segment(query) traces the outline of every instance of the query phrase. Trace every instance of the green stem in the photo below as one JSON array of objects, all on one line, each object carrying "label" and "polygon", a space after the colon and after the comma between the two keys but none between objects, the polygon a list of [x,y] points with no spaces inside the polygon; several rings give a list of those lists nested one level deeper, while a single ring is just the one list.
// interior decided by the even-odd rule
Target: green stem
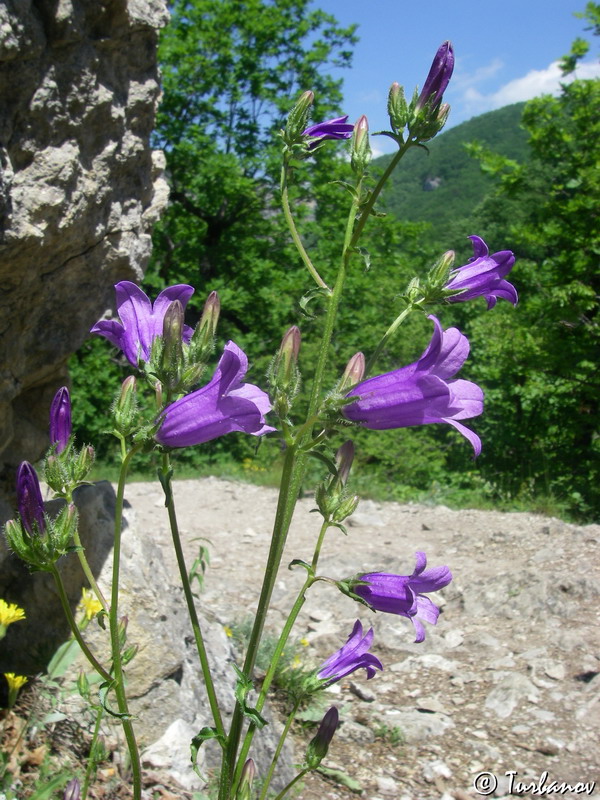
[{"label": "green stem", "polygon": [[74,533],[74,543],[78,549],[77,554],[82,568],[90,587],[103,607],[104,610],[108,615],[109,611],[109,606],[94,577],[86,557],[81,541],[77,527]]},{"label": "green stem", "polygon": [[87,794],[93,771],[97,766],[95,751],[103,715],[103,710],[100,706],[97,710],[97,715],[90,748],[90,757],[89,757],[81,793],[81,800],[86,800]]},{"label": "green stem", "polygon": [[[287,535],[295,507],[304,471],[305,456],[297,457],[296,446],[291,446],[286,451],[282,473],[279,498],[269,553],[254,623],[249,642],[243,669],[245,676],[252,676],[260,641]],[[243,716],[240,704],[236,702],[231,725],[222,773],[219,800],[229,800],[229,795],[243,723]],[[226,778],[222,779],[225,772]]]},{"label": "green stem", "polygon": [[[313,555],[311,570],[304,583],[290,612],[271,658],[270,664],[262,683],[261,689],[256,704],[256,709],[260,712],[264,705],[269,690],[273,680],[280,660],[294,625],[306,599],[306,593],[315,581],[315,574],[321,549],[325,534],[329,527],[329,521],[324,519]],[[239,758],[234,779],[234,787],[238,783],[256,728],[252,723],[246,734]]]},{"label": "green stem", "polygon": [[265,800],[273,775],[274,771],[286,738],[299,707],[300,701],[295,703],[295,704],[290,714],[289,714],[282,732],[279,738],[277,746],[267,773],[262,789],[259,800]]},{"label": "green stem", "polygon": [[97,660],[82,637],[78,626],[72,613],[70,605],[61,576],[55,565],[51,565],[51,573],[54,578],[58,591],[62,606],[70,628],[74,637],[78,643],[82,651],[92,666],[101,677],[106,681],[112,681],[112,677]]},{"label": "green stem", "polygon": [[162,461],[163,488],[165,492],[165,504],[167,508],[172,537],[189,616],[192,626],[198,654],[210,706],[216,730],[222,738],[226,736],[218,701],[199,621],[195,606],[179,532],[172,490],[170,462],[169,454],[163,454]]},{"label": "green stem", "polygon": [[[122,518],[126,477],[131,460],[138,448],[134,446],[125,456],[122,462],[117,491],[114,528],[113,565],[111,595],[111,603],[109,617],[114,679],[110,679],[115,691],[119,713],[123,715],[129,715],[127,700],[124,685],[124,676],[122,666],[119,633],[118,605],[119,599],[119,583]],[[141,800],[141,768],[138,748],[131,720],[123,716],[120,719],[128,747],[131,763],[133,786],[133,800]]]},{"label": "green stem", "polygon": [[365,378],[369,376],[371,370],[392,336],[405,319],[411,312],[414,308],[416,304],[410,304],[406,309],[405,308],[388,329],[380,341],[367,363],[365,369]]},{"label": "green stem", "polygon": [[310,770],[310,768],[305,768],[289,783],[287,785],[276,797],[275,800],[281,800],[297,782],[303,778]]},{"label": "green stem", "polygon": [[281,190],[282,205],[286,222],[290,231],[292,238],[302,260],[311,275],[319,287],[329,292],[331,291],[323,280],[314,266],[302,242],[296,227],[289,203],[288,184],[288,167],[286,162],[282,165]]},{"label": "green stem", "polygon": [[408,139],[399,149],[391,161],[370,195],[362,211],[352,235],[350,246],[354,247],[357,243],[376,201],[384,186],[400,160],[410,147],[416,143],[415,140]]}]

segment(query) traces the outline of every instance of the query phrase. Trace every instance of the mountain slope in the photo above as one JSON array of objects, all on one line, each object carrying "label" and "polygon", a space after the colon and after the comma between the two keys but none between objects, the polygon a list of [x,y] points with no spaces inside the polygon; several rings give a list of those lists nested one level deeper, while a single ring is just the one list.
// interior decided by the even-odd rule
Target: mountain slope
[{"label": "mountain slope", "polygon": [[[524,103],[517,103],[476,117],[442,133],[428,145],[428,155],[423,149],[415,148],[409,151],[389,182],[383,202],[386,211],[402,220],[430,222],[442,229],[457,219],[467,217],[493,186],[492,179],[481,171],[478,161],[468,155],[463,144],[476,141],[503,155],[522,161],[528,158],[527,133],[519,126]],[[392,156],[387,155],[373,161],[374,166],[385,168]]]}]

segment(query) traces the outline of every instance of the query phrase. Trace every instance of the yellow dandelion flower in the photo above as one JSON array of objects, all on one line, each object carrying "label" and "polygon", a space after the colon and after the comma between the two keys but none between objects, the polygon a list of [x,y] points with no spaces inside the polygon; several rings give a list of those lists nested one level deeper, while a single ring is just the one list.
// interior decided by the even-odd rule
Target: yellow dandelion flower
[{"label": "yellow dandelion flower", "polygon": [[1,598],[0,601],[0,627],[6,627],[12,623],[26,618],[25,611],[14,603],[9,604]]},{"label": "yellow dandelion flower", "polygon": [[27,677],[15,675],[15,673],[3,673],[6,679],[9,687],[10,692],[16,692],[28,681]]},{"label": "yellow dandelion flower", "polygon": [[226,625],[222,627],[227,637],[230,638],[233,636],[233,631],[231,627]]},{"label": "yellow dandelion flower", "polygon": [[309,644],[309,642],[307,638],[304,637],[300,639],[300,643],[302,646],[307,647]]},{"label": "yellow dandelion flower", "polygon": [[84,588],[82,591],[82,596],[80,604],[85,614],[86,619],[90,620],[102,609],[102,605],[100,602],[90,590]]}]

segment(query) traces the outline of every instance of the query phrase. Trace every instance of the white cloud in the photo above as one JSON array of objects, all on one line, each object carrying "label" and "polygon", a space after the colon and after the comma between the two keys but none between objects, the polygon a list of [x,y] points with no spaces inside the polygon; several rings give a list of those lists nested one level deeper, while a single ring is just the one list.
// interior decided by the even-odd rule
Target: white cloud
[{"label": "white cloud", "polygon": [[580,64],[575,73],[563,78],[558,62],[553,62],[546,69],[529,71],[525,76],[513,80],[500,87],[497,91],[486,95],[469,85],[463,93],[463,102],[469,112],[474,113],[481,113],[514,103],[528,100],[543,94],[550,94],[557,95],[560,91],[560,84],[569,82],[576,78],[586,79],[600,77],[600,64],[592,62]]}]

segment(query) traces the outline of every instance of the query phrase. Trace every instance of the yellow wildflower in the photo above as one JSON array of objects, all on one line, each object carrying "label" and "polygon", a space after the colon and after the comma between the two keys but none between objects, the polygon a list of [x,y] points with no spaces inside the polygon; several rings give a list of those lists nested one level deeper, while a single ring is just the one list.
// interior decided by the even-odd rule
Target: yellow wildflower
[{"label": "yellow wildflower", "polygon": [[100,602],[90,590],[84,588],[82,591],[82,597],[80,602],[87,620],[91,620],[102,608],[102,604]]},{"label": "yellow wildflower", "polygon": [[304,637],[300,639],[300,644],[305,647],[309,645],[309,642],[307,638]]},{"label": "yellow wildflower", "polygon": [[1,598],[0,600],[0,627],[6,627],[12,623],[26,618],[24,609],[21,608],[14,603],[9,604]]},{"label": "yellow wildflower", "polygon": [[13,692],[17,692],[27,681],[27,677],[15,675],[15,673],[3,673],[6,679],[9,687],[9,691]]},{"label": "yellow wildflower", "polygon": [[226,625],[224,626],[223,627],[224,631],[227,637],[230,638],[233,636],[233,631],[231,627],[227,625]]}]

